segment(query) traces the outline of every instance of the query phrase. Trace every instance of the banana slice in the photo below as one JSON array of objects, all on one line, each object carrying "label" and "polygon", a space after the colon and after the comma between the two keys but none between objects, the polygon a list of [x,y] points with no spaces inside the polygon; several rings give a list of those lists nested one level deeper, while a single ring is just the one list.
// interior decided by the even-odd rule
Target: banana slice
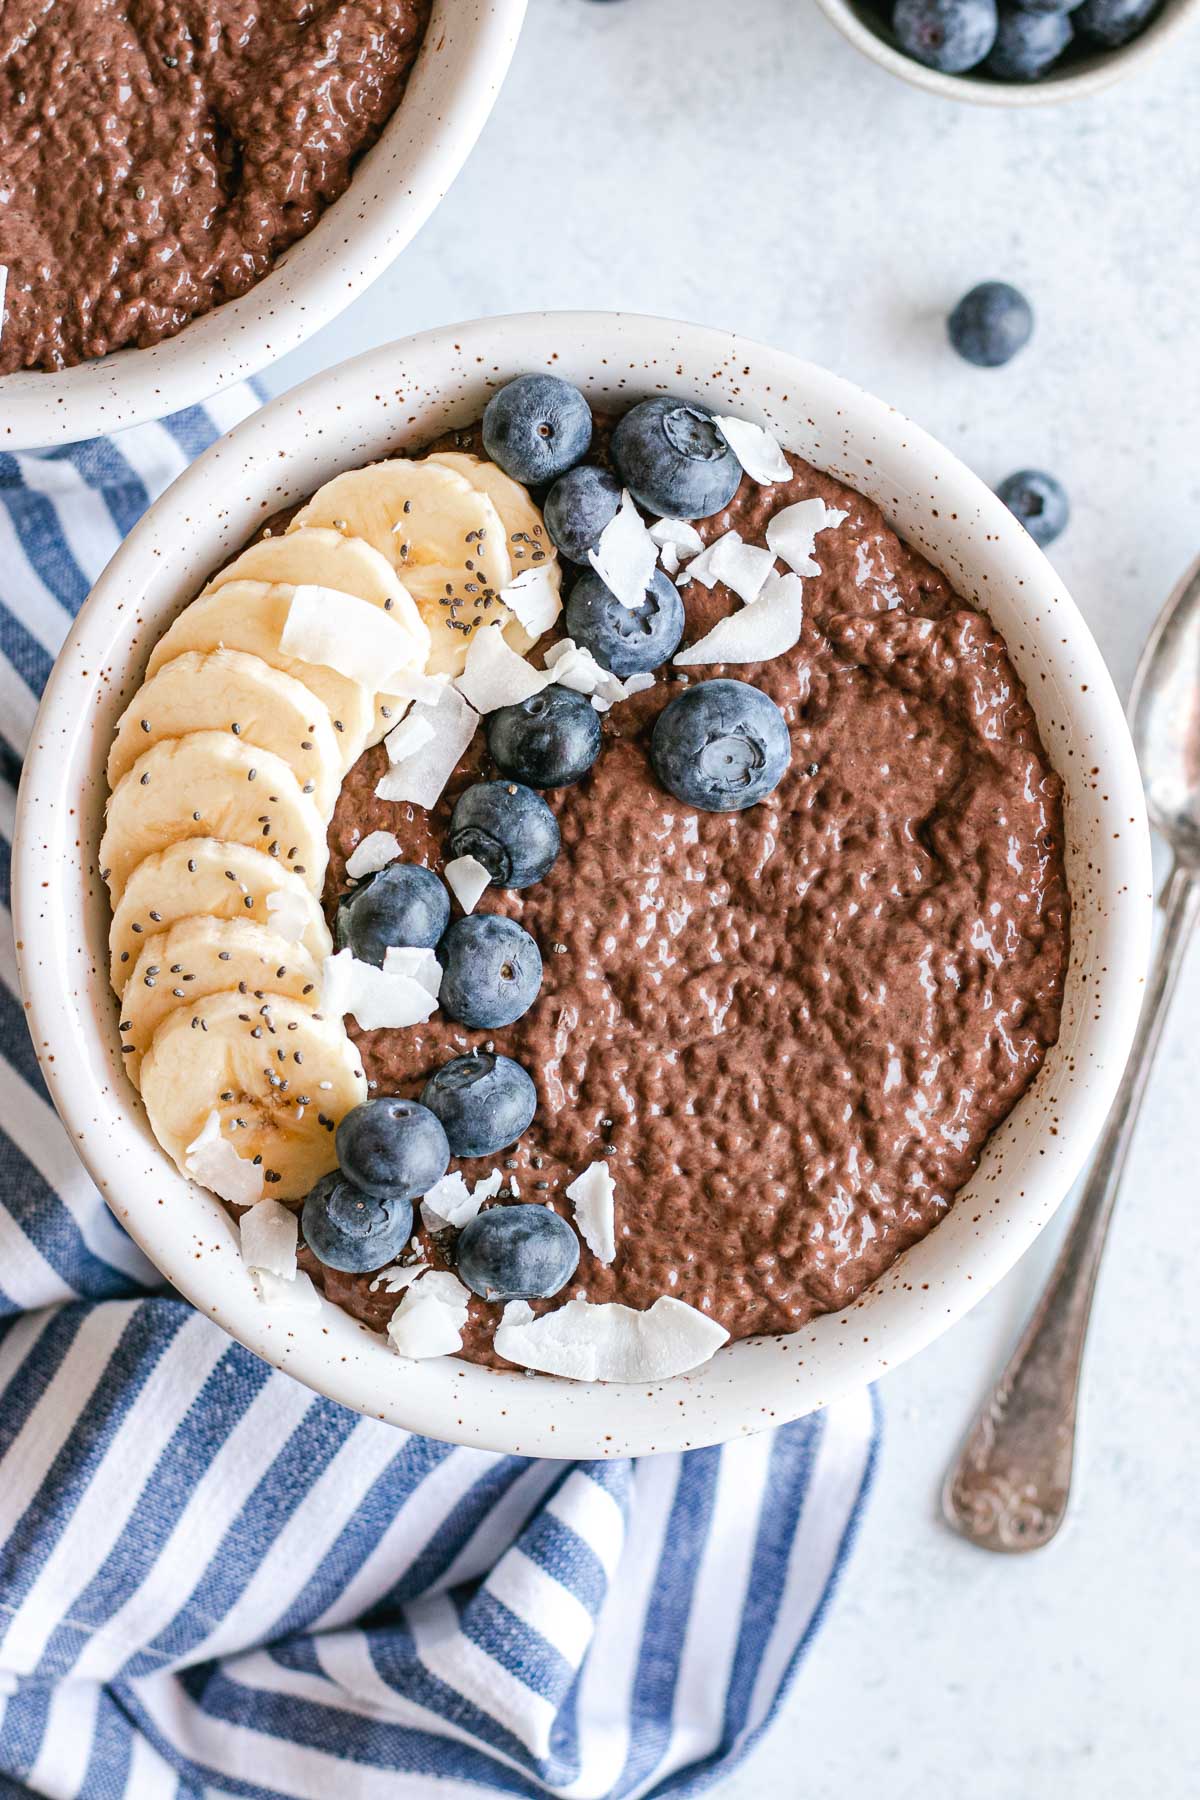
[{"label": "banana slice", "polygon": [[315,1004],[321,981],[320,969],[307,950],[271,929],[244,919],[189,917],[147,940],[127,982],[121,1004],[122,1059],[125,1070],[136,1087],[143,1054],[166,1016],[178,1007],[192,1005],[209,994],[233,990],[260,1003],[278,994]]},{"label": "banana slice", "polygon": [[[545,527],[541,513],[530,497],[527,489],[507,475],[494,462],[466,452],[432,452],[426,460],[449,468],[463,477],[470,485],[490,498],[503,524],[514,578],[529,568],[544,567],[549,574],[556,593],[561,591],[561,574],[557,550]],[[515,618],[505,629],[505,637],[513,649],[523,654],[535,642]]]},{"label": "banana slice", "polygon": [[223,648],[250,654],[302,682],[327,707],[341,746],[342,774],[358,759],[376,720],[374,695],[358,682],[323,664],[308,663],[279,649],[294,589],[292,584],[235,581],[203,594],[182,612],[155,646],[146,669],[151,678],[167,663],[188,652],[207,653]]},{"label": "banana slice", "polygon": [[[121,995],[147,938],[168,931],[177,921],[195,916],[253,921],[300,945],[319,963],[332,952],[332,942],[319,905],[301,877],[259,849],[212,838],[180,840],[141,861],[131,874],[114,912],[109,938],[112,986]],[[274,909],[267,903],[277,896]]]},{"label": "banana slice", "polygon": [[325,705],[301,682],[257,657],[237,650],[220,649],[209,653],[188,652],[163,665],[139,690],[119,723],[108,761],[108,782],[113,788],[144,752],[159,741],[209,729],[228,731],[246,743],[275,753],[287,762],[323,817],[330,817],[338,796],[342,772],[342,748]]},{"label": "banana slice", "polygon": [[220,731],[201,731],[161,742],[142,755],[121,779],[107,801],[105,832],[100,847],[100,868],[116,904],[131,873],[144,858],[174,842],[195,837],[219,837],[260,848],[302,877],[315,895],[321,892],[327,859],[324,823],[311,797],[305,794],[290,767],[278,756]]},{"label": "banana slice", "polygon": [[322,487],[291,523],[287,532],[323,525],[363,539],[385,556],[401,576],[430,631],[432,643],[427,671],[458,674],[464,665],[470,630],[477,619],[511,621],[512,616],[495,597],[513,578],[505,530],[493,501],[455,470],[429,460],[399,458],[342,474]]},{"label": "banana slice", "polygon": [[[317,584],[353,595],[389,612],[413,635],[415,645],[414,670],[423,671],[430,648],[430,636],[413,599],[386,557],[363,539],[345,536],[333,528],[307,527],[263,539],[247,548],[230,565],[211,579],[205,594],[236,580],[249,579],[266,583]],[[403,697],[382,693],[377,698],[377,715],[373,741],[377,741],[396,723],[407,703]]]},{"label": "banana slice", "polygon": [[262,1159],[266,1195],[285,1201],[302,1199],[318,1178],[337,1165],[334,1131],[343,1116],[368,1096],[360,1060],[340,1022],[323,1020],[308,1003],[273,994],[262,1000],[235,992],[219,992],[168,1014],[154,1035],[141,1063],[141,1093],[154,1134],[180,1168],[213,1109],[219,1112],[223,1134],[244,1160]]}]

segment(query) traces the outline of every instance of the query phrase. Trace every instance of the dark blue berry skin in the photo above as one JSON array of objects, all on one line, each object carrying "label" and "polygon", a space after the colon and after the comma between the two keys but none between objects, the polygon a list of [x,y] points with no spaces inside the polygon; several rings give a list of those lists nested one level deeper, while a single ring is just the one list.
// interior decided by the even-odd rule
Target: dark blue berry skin
[{"label": "dark blue berry skin", "polygon": [[651,743],[651,759],[660,781],[676,798],[702,811],[719,812],[742,810],[762,800],[776,788],[791,763],[790,735],[783,714],[765,692],[733,679],[715,679],[687,688],[666,706],[656,722]]},{"label": "dark blue berry skin", "polygon": [[1057,61],[1074,36],[1072,24],[1065,13],[1033,12],[1006,8],[1001,12],[996,39],[985,65],[988,72],[1000,81],[1037,81]]},{"label": "dark blue berry skin", "polygon": [[570,384],[557,377],[539,374],[519,376],[494,395],[485,410],[482,429],[484,447],[489,457],[513,479],[533,487],[552,482],[584,457],[593,436],[591,410],[583,395]]},{"label": "dark blue berry skin", "polygon": [[[999,281],[988,281],[979,284],[964,295],[949,315],[947,328],[952,345],[965,360],[978,367],[999,367],[1010,361],[1029,341],[1034,323],[1032,308],[1023,294],[1010,284]],[[1043,22],[1049,15],[1029,15]]]},{"label": "dark blue berry skin", "polygon": [[436,1115],[415,1101],[390,1096],[367,1100],[345,1115],[338,1127],[335,1142],[342,1175],[369,1195],[409,1200],[422,1195],[447,1171],[450,1152],[445,1132]]},{"label": "dark blue berry skin", "polygon": [[413,1211],[410,1199],[393,1196],[383,1197],[369,1194],[348,1180],[339,1169],[323,1177],[307,1196],[302,1211],[302,1226],[305,1243],[326,1267],[356,1275],[376,1270],[397,1259],[412,1235]]},{"label": "dark blue berry skin", "polygon": [[444,970],[439,1000],[443,1015],[477,1029],[495,1029],[510,1025],[525,1014],[538,996],[542,978],[542,958],[534,938],[513,920],[494,914],[473,914],[452,923],[436,952]]},{"label": "dark blue berry skin", "polygon": [[555,816],[541,795],[522,783],[509,780],[475,784],[463,791],[452,811],[448,841],[451,858],[472,855],[488,870],[493,886],[518,889],[531,885],[546,875],[558,855],[561,837]]},{"label": "dark blue berry skin", "polygon": [[431,870],[419,865],[395,863],[369,877],[340,900],[335,921],[338,948],[349,948],[357,959],[382,967],[386,950],[392,946],[435,947],[445,930],[450,918],[450,900],[445,886]]},{"label": "dark blue berry skin", "polygon": [[488,1301],[547,1298],[559,1293],[574,1273],[579,1261],[579,1242],[574,1232],[562,1217],[542,1205],[516,1204],[489,1208],[472,1219],[462,1232],[457,1245],[457,1271],[461,1280],[476,1294]]},{"label": "dark blue berry skin", "polygon": [[685,625],[685,608],[677,589],[664,570],[655,570],[642,604],[633,610],[624,606],[594,571],[585,572],[575,583],[565,608],[564,623],[568,635],[589,651],[601,666],[619,677],[655,670],[670,658],[679,645]]},{"label": "dark blue berry skin", "polygon": [[662,396],[640,403],[623,416],[612,435],[611,453],[622,480],[639,503],[653,514],[688,519],[704,517],[728,506],[740,483],[743,470],[713,420],[711,410],[697,402]]},{"label": "dark blue berry skin", "polygon": [[526,1069],[510,1058],[482,1050],[450,1061],[437,1070],[424,1087],[420,1101],[442,1121],[453,1156],[468,1159],[491,1155],[513,1144],[529,1126],[536,1109],[536,1088]]},{"label": "dark blue berry skin", "polygon": [[1035,542],[1044,547],[1054,541],[1064,530],[1069,520],[1069,504],[1066,492],[1056,479],[1042,471],[1025,469],[1010,475],[997,489],[997,495],[1024,525]]},{"label": "dark blue berry skin", "polygon": [[578,564],[586,564],[588,552],[596,548],[603,531],[619,510],[621,495],[620,484],[611,473],[594,465],[584,464],[570,470],[556,481],[546,498],[543,509],[544,522],[553,542],[564,556]]},{"label": "dark blue berry skin", "polygon": [[1033,13],[1066,13],[1073,12],[1081,4],[1081,0],[1021,0],[1021,10]]},{"label": "dark blue berry skin", "polygon": [[1162,0],[1085,0],[1075,16],[1074,22],[1080,33],[1095,42],[1108,47],[1117,47],[1129,41],[1139,33],[1159,8]]},{"label": "dark blue berry skin", "polygon": [[600,718],[587,695],[553,684],[523,702],[491,712],[486,719],[487,742],[491,756],[502,773],[535,789],[561,787],[579,781],[592,767],[599,753],[601,741]]},{"label": "dark blue berry skin", "polygon": [[960,74],[978,66],[988,54],[995,39],[998,23],[996,0],[897,0],[892,15],[892,28],[900,47],[916,60],[943,73]]}]

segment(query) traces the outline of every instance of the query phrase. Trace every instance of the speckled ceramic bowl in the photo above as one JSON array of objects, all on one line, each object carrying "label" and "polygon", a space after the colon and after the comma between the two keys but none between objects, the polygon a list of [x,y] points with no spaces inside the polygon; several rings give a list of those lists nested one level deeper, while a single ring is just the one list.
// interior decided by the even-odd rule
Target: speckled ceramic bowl
[{"label": "speckled ceramic bowl", "polygon": [[904,53],[890,33],[887,18],[867,0],[817,0],[822,10],[842,34],[867,58],[916,87],[947,98],[990,106],[1017,107],[1045,104],[1095,94],[1129,74],[1159,52],[1187,21],[1200,15],[1200,0],[1166,0],[1151,23],[1128,44],[1111,49],[1095,46],[1089,53],[1073,56],[1037,82],[998,81],[974,72],[953,76],[929,68]]},{"label": "speckled ceramic bowl", "polygon": [[523,23],[527,0],[433,0],[431,21],[400,105],[374,147],[362,160],[346,193],[326,211],[311,233],[284,252],[268,275],[244,295],[196,319],[173,337],[149,349],[126,349],[59,373],[26,372],[0,377],[0,449],[21,449],[79,440],[157,418],[203,400],[267,367],[335,318],[404,249],[439,204],[476,144],[503,82]]},{"label": "speckled ceramic bowl", "polygon": [[[366,353],[276,400],[213,447],[149,509],[99,581],[63,649],[37,718],[21,791],[14,882],[21,969],[35,1043],[51,1091],[76,1145],[116,1215],[181,1292],[257,1353],[347,1405],[430,1435],[513,1453],[598,1457],[706,1444],[796,1417],[887,1371],[941,1334],[1005,1274],[1064,1198],[1098,1132],[1126,1058],[1140,998],[1152,914],[1148,835],[1139,776],[1120,704],[1091,635],[1047,560],[992,493],[944,448],[879,400],[814,365],[722,332],[647,318],[599,314],[541,314],[455,325]],[[979,1172],[943,1222],[847,1312],[825,1316],[797,1334],[728,1345],[702,1370],[650,1388],[590,1385],[485,1370],[459,1361],[401,1362],[380,1338],[328,1303],[317,1318],[273,1315],[257,1303],[228,1218],[214,1198],[181,1178],[156,1143],[119,1063],[116,1005],[107,980],[108,899],[96,867],[110,735],[158,637],[213,567],[236,552],[266,513],[307,495],[331,475],[477,418],[493,388],[518,373],[550,366],[608,408],[666,389],[765,420],[788,446],[879,502],[895,527],[943,568],[965,598],[986,608],[1005,635],[1066,788],[1073,945],[1060,1040],[1031,1091],[988,1144]]]}]

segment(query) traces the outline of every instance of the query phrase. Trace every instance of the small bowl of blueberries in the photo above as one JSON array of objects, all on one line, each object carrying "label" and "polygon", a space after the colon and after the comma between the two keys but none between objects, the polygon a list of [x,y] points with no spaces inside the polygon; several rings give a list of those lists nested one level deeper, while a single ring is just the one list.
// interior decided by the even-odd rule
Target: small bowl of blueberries
[{"label": "small bowl of blueberries", "polygon": [[1200,9],[1200,0],[818,0],[827,16],[861,53],[912,84],[947,97],[990,105],[1029,105],[1077,97],[1103,89],[1163,47],[1176,30]]}]

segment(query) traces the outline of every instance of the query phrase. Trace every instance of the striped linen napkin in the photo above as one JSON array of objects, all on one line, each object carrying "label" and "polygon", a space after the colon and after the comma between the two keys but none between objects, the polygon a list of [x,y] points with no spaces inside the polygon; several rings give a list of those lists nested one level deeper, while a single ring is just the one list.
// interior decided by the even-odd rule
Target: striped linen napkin
[{"label": "striped linen napkin", "polygon": [[[22,1018],[7,909],[0,924],[0,1548],[0,1793],[156,1800],[168,1796],[410,1796],[692,1794],[720,1779],[763,1729],[820,1622],[857,1524],[876,1454],[877,1428],[869,1395],[730,1447],[630,1461],[560,1464],[458,1449],[361,1418],[272,1370],[175,1297],[114,1222],[76,1159],[48,1101]],[[188,460],[257,403],[246,387],[159,424],[40,455],[0,454],[0,897],[7,908],[15,786],[38,695],[71,617],[123,534]]]}]

